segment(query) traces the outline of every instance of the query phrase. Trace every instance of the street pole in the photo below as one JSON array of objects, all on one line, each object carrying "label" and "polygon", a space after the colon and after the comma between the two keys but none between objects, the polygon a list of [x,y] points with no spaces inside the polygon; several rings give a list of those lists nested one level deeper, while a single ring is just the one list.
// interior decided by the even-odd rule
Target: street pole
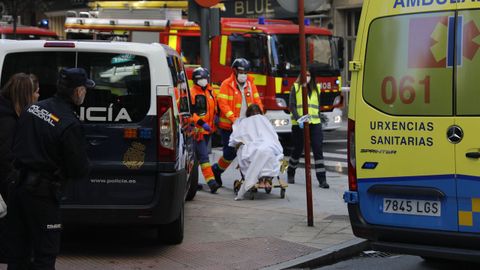
[{"label": "street pole", "polygon": [[201,33],[200,40],[200,49],[201,63],[202,67],[208,69],[210,73],[211,72],[210,67],[210,60],[209,39],[209,8],[201,7],[200,26]]},{"label": "street pole", "polygon": [[[301,70],[301,79],[300,79],[302,87],[302,97],[303,115],[308,115],[308,99],[306,83],[306,47],[305,34],[304,11],[304,0],[298,0],[299,33],[300,54]],[[303,130],[304,132],[305,173],[306,179],[306,187],[307,209],[307,222],[309,227],[312,227],[314,222],[313,215],[312,189],[311,178],[311,169],[310,146],[310,132],[309,123],[305,121]]]}]

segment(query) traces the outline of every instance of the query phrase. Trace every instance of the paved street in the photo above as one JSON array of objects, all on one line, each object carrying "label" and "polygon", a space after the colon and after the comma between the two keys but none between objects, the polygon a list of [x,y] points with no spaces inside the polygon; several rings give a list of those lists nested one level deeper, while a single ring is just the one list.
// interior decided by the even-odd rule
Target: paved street
[{"label": "paved street", "polygon": [[[283,269],[330,254],[361,242],[352,235],[342,194],[347,187],[346,168],[346,130],[325,133],[325,157],[327,165],[327,175],[330,188],[326,190],[319,188],[312,172],[313,191],[314,227],[307,227],[304,170],[297,170],[296,184],[288,186],[285,199],[280,198],[279,189],[274,189],[270,195],[259,190],[254,200],[234,201],[233,181],[241,176],[233,164],[223,176],[225,187],[219,190],[218,194],[211,194],[206,191],[199,191],[194,201],[186,203],[185,238],[183,244],[176,246],[165,246],[155,243],[155,230],[142,228],[97,228],[93,227],[68,229],[64,235],[62,253],[57,264],[57,269],[232,269]],[[212,149],[212,160],[216,160],[221,154],[220,149]],[[5,265],[0,265],[1,270],[7,269]],[[286,180],[286,174],[281,177]]]}]

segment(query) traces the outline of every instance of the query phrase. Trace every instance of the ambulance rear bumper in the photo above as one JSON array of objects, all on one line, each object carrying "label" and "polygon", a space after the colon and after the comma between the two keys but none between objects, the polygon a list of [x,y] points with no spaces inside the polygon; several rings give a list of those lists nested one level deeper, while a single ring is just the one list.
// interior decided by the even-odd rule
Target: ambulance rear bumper
[{"label": "ambulance rear bumper", "polygon": [[419,256],[476,262],[480,262],[480,234],[464,233],[410,228],[385,226],[368,224],[363,218],[358,204],[348,204],[349,217],[354,235],[358,237],[370,240],[373,248],[378,250],[396,253],[401,253]]}]

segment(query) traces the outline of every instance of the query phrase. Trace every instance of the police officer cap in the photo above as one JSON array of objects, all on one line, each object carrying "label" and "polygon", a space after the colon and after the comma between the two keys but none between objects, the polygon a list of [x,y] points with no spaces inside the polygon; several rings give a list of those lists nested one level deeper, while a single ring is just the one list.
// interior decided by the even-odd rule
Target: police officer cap
[{"label": "police officer cap", "polygon": [[68,88],[73,88],[73,89],[80,86],[84,86],[88,88],[94,88],[96,83],[92,80],[88,78],[86,71],[82,68],[65,68],[60,71],[59,76],[59,83]]},{"label": "police officer cap", "polygon": [[249,61],[244,58],[236,58],[232,64],[232,68],[235,69],[242,71],[248,71],[250,66]]},{"label": "police officer cap", "polygon": [[192,74],[193,79],[196,80],[202,79],[209,78],[209,73],[207,69],[200,67],[199,67],[195,69]]}]

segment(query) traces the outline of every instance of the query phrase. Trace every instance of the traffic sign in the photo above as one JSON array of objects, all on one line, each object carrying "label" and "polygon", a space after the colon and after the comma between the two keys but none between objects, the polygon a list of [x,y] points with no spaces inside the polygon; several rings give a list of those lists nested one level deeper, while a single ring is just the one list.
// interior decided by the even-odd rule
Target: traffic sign
[{"label": "traffic sign", "polygon": [[209,8],[216,5],[221,1],[219,0],[195,0],[196,3],[202,7],[207,8]]}]

